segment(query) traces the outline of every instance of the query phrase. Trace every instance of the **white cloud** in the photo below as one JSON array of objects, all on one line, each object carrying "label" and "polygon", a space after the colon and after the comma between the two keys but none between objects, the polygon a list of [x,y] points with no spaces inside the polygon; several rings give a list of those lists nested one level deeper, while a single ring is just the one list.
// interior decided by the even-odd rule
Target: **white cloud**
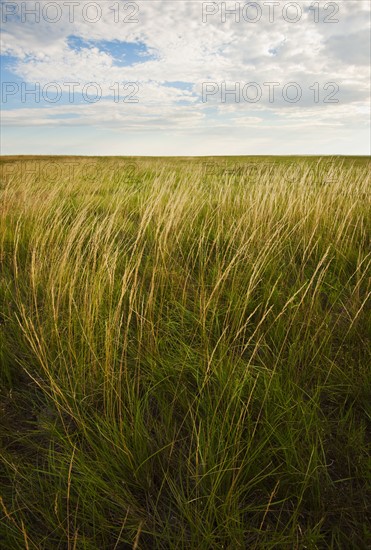
[{"label": "white cloud", "polygon": [[[321,137],[315,140],[320,154],[322,138],[324,144],[332,141],[335,154],[338,142],[344,147],[339,128],[347,135],[353,135],[363,152],[369,152],[369,141],[359,141],[358,127],[366,128],[370,94],[369,1],[358,0],[356,11],[353,3],[342,0],[330,3],[321,0],[318,24],[307,0],[298,3],[302,8],[301,20],[296,23],[286,22],[281,13],[286,1],[277,8],[275,22],[269,22],[267,3],[260,2],[263,15],[258,23],[249,23],[242,18],[238,23],[230,15],[224,24],[220,17],[221,3],[217,3],[219,12],[202,22],[203,1],[178,2],[137,0],[138,14],[124,9],[125,3],[120,1],[120,17],[138,18],[139,22],[114,22],[117,12],[109,8],[118,4],[101,0],[93,3],[100,7],[102,16],[95,24],[86,20],[86,14],[93,18],[95,10],[85,11],[89,2],[85,0],[76,7],[74,21],[70,22],[66,1],[59,0],[62,16],[58,23],[51,23],[42,18],[36,25],[28,15],[25,24],[11,16],[3,25],[2,52],[16,58],[14,69],[18,77],[28,83],[78,82],[81,88],[88,82],[97,82],[102,88],[104,99],[94,104],[51,105],[42,102],[38,105],[23,104],[3,112],[3,124],[11,126],[91,126],[110,129],[122,126],[135,132],[171,129],[178,132],[204,131],[218,127],[230,129],[228,140],[233,140],[242,129],[258,129],[267,135],[258,142],[270,144],[266,153],[277,150],[274,134],[295,129],[297,139],[308,146],[308,128],[321,128]],[[223,104],[220,93],[210,97],[206,103],[200,102],[202,86],[204,81],[213,81],[220,87],[222,82],[239,83],[257,82],[265,91],[264,82],[280,82],[274,103],[270,103],[267,92],[256,104],[243,101],[237,104],[230,95]],[[129,66],[118,66],[113,51],[100,47],[99,41],[142,42],[151,55]],[[111,97],[110,86],[115,82],[139,82],[139,104],[116,104]],[[283,99],[281,90],[288,82],[297,82],[304,94],[298,103],[292,105]],[[328,81],[339,84],[338,104],[324,104],[323,100],[331,90],[323,89]],[[68,40],[73,35],[91,44],[75,50]],[[193,91],[169,86],[168,82],[191,82]],[[320,102],[314,103],[314,91],[309,88],[319,82]],[[335,23],[324,22],[325,17],[340,20]],[[333,16],[331,5],[339,7],[339,12]],[[227,1],[227,7],[232,8],[239,3]],[[223,151],[210,137],[209,143]],[[40,6],[45,8],[48,0],[42,0]],[[241,10],[246,3],[239,1]],[[270,128],[275,130],[270,139]],[[236,142],[236,150],[241,146]]]}]

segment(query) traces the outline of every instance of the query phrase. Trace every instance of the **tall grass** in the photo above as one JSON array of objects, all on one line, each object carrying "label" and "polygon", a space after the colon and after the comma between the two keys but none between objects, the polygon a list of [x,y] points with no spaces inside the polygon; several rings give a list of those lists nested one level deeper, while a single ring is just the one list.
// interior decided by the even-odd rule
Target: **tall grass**
[{"label": "tall grass", "polygon": [[212,159],[213,174],[207,172],[202,160],[140,159],[128,178],[126,159],[100,159],[96,178],[86,177],[87,160],[82,158],[72,176],[66,159],[58,160],[62,168],[57,180],[26,171],[3,177],[1,216],[2,313],[1,470],[2,543],[6,549],[175,549],[368,548],[367,514],[367,464],[370,385],[367,342],[370,317],[370,161],[332,160],[332,181],[324,183],[329,170],[323,159],[278,160],[267,170],[257,158],[255,170],[232,170],[224,170],[230,159]]}]

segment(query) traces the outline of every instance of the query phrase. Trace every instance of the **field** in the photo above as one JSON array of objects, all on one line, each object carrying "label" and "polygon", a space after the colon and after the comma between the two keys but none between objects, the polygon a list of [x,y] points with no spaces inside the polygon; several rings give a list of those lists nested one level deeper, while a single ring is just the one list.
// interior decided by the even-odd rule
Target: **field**
[{"label": "field", "polygon": [[327,549],[367,549],[371,543],[367,514],[371,387],[369,365],[371,229],[370,158],[355,157],[314,158],[310,157],[143,158],[1,157],[1,257],[0,488],[0,547],[9,550],[148,550]]}]

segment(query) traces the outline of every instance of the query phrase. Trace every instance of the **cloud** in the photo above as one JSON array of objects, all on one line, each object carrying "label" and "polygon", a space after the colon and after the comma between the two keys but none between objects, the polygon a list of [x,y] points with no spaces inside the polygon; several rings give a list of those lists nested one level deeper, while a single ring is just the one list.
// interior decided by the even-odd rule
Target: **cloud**
[{"label": "cloud", "polygon": [[[267,2],[258,2],[262,17],[255,24],[245,18],[246,2],[225,2],[226,8],[233,11],[239,4],[239,12],[222,15],[222,2],[169,2],[164,0],[109,3],[105,0],[79,2],[71,13],[71,3],[40,0],[40,21],[36,22],[34,16],[26,14],[22,23],[22,3],[18,1],[18,16],[8,14],[3,25],[2,52],[13,59],[6,75],[8,81],[10,70],[16,79],[31,85],[38,82],[41,87],[53,81],[62,87],[67,83],[78,82],[74,103],[69,104],[64,93],[60,103],[52,104],[42,100],[36,105],[28,96],[25,103],[20,100],[14,107],[7,105],[2,122],[7,126],[51,127],[59,125],[83,127],[87,125],[114,128],[123,125],[134,132],[162,130],[187,131],[219,127],[228,128],[234,136],[233,127],[259,129],[268,133],[270,126],[286,132],[288,118],[297,131],[299,140],[306,144],[307,125],[324,128],[324,140],[333,139],[335,149],[339,127],[348,127],[358,143],[357,125],[365,125],[365,113],[369,107],[370,74],[369,1],[357,0],[357,10],[345,0],[329,3],[321,0],[317,14],[310,7],[313,3],[308,0],[300,1],[300,19],[294,24],[295,8],[285,11],[287,2],[282,1],[271,18]],[[230,86],[255,82],[266,92],[266,82],[279,82],[273,104],[267,92],[255,103],[235,100],[231,94],[224,98],[218,93],[202,102],[203,82],[214,82],[220,91],[224,82]],[[140,91],[139,104],[123,104],[114,101],[114,85],[136,82]],[[84,102],[81,90],[90,82],[98,83],[103,97],[96,103]],[[303,92],[299,102],[293,104],[283,98],[282,91],[289,82],[296,82]],[[333,88],[325,88],[329,82],[337,83],[339,104],[323,103]],[[318,83],[319,102],[315,102],[314,84]],[[51,3],[59,5],[60,11],[48,8]],[[274,141],[268,139],[270,151],[276,147]],[[49,20],[59,14],[61,18],[53,23]],[[362,141],[362,151],[370,144]],[[210,11],[205,22],[205,9]],[[3,16],[6,2],[2,1]],[[91,22],[98,13],[97,22]]]},{"label": "cloud", "polygon": [[336,35],[329,38],[326,43],[326,47],[333,58],[348,65],[353,65],[370,67],[370,62],[371,40],[370,29],[364,28],[366,29],[361,29],[357,32],[346,35]]}]

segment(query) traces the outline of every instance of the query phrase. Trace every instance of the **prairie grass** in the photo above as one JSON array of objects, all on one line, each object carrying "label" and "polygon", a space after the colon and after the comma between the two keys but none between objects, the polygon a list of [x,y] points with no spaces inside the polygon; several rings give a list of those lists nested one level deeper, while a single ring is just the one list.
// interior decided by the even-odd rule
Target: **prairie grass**
[{"label": "prairie grass", "polygon": [[[367,518],[370,399],[369,351],[370,309],[370,159],[334,158],[94,159],[78,159],[72,172],[69,158],[18,158],[2,158],[1,203],[1,425],[1,548],[89,550],[332,548],[367,548],[370,543]],[[28,163],[44,168],[50,160],[58,164],[57,176],[48,170],[21,169]]]}]

